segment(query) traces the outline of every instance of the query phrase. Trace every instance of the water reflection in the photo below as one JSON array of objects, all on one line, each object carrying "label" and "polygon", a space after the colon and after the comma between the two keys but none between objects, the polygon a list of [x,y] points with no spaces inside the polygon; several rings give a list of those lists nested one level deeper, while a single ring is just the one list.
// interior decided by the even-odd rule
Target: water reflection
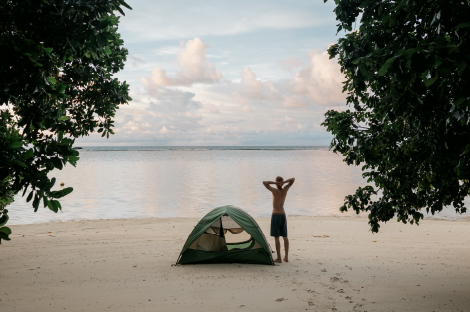
[{"label": "water reflection", "polygon": [[[80,154],[81,158],[76,168],[70,166],[61,171],[53,172],[57,179],[57,185],[64,181],[65,187],[74,186],[74,192],[61,200],[63,213],[54,214],[47,209],[40,209],[36,214],[24,198],[18,197],[11,207],[11,224],[29,223],[83,219],[140,218],[147,217],[200,217],[215,207],[230,204],[242,207],[256,217],[269,217],[271,212],[271,195],[261,183],[265,180],[273,180],[278,174],[286,178],[295,177],[297,181],[289,193],[286,203],[286,210],[289,215],[321,216],[342,215],[337,209],[342,205],[345,195],[352,194],[358,186],[366,185],[359,167],[347,166],[340,157],[326,150],[214,150],[88,151],[84,150]],[[438,217],[455,218],[456,214],[451,209],[447,209]]]}]

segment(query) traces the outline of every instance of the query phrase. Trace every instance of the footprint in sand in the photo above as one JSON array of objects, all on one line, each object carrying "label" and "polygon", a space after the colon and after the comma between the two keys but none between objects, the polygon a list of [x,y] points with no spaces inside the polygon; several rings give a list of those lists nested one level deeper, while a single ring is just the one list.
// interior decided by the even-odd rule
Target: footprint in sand
[{"label": "footprint in sand", "polygon": [[274,301],[279,302],[281,302],[285,300],[288,300],[284,298],[279,298]]}]

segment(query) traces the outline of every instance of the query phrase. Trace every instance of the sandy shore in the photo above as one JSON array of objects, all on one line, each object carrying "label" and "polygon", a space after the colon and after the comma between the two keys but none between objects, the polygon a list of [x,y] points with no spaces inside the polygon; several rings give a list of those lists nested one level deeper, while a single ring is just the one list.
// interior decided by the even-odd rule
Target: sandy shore
[{"label": "sandy shore", "polygon": [[[288,219],[291,245],[290,262],[274,266],[231,264],[173,266],[188,235],[198,220],[185,218],[87,221],[11,226],[14,233],[10,242],[4,242],[0,248],[0,306],[3,311],[261,311],[470,311],[470,262],[468,241],[470,236],[470,222],[426,220],[418,227],[392,222],[383,225],[379,234],[370,234],[366,218],[292,217]],[[269,235],[269,220],[257,218],[265,234]]]}]

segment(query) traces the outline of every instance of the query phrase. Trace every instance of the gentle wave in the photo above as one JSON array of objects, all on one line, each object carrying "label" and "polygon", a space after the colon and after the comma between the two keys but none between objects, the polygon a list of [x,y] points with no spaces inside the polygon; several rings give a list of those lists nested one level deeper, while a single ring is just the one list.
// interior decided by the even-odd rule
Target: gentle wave
[{"label": "gentle wave", "polygon": [[[338,208],[343,205],[345,196],[354,193],[358,187],[367,185],[367,181],[363,179],[361,167],[345,165],[341,156],[329,151],[327,147],[238,147],[202,147],[114,147],[118,150],[111,150],[107,147],[87,147],[81,154],[77,167],[67,166],[62,171],[53,171],[51,175],[58,180],[53,190],[73,186],[74,192],[60,199],[63,209],[58,215],[42,207],[35,213],[25,197],[17,196],[9,209],[10,218],[9,225],[58,221],[148,218],[202,217],[213,208],[230,204],[241,207],[255,217],[269,217],[272,210],[272,197],[261,181],[274,180],[279,174],[285,178],[295,177],[296,181],[287,198],[285,206],[289,216],[356,216],[354,212],[341,213]],[[429,214],[426,218],[434,218],[454,220],[465,216],[458,215],[449,207],[433,217]]]},{"label": "gentle wave", "polygon": [[82,146],[84,147],[79,147],[80,151],[201,151],[224,150],[237,150],[244,151],[242,150],[263,151],[284,151],[307,150],[329,150],[329,147],[325,146],[200,146],[196,147],[192,146],[164,146],[166,147],[158,146],[153,147],[145,146],[108,146],[104,147],[98,146]]}]

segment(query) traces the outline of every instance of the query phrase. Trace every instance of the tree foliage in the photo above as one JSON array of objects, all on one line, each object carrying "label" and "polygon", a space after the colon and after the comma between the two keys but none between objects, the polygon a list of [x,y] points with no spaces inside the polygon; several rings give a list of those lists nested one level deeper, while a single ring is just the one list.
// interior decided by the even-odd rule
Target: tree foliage
[{"label": "tree foliage", "polygon": [[[74,138],[87,135],[96,130],[106,137],[113,133],[113,118],[119,105],[129,102],[128,85],[117,80],[113,75],[123,68],[128,52],[123,47],[123,41],[117,31],[119,18],[114,12],[124,13],[121,7],[131,8],[122,0],[40,0],[8,1],[0,3],[0,48],[2,52],[0,69],[0,227],[8,221],[8,211],[4,208],[13,201],[13,196],[21,191],[37,212],[40,203],[56,213],[62,207],[57,199],[71,193],[72,187],[52,191],[56,178],[49,178],[48,173],[54,169],[61,169],[68,163],[75,166],[80,154],[73,148]],[[11,232],[6,226],[0,229],[0,239],[7,239]]]},{"label": "tree foliage", "polygon": [[323,124],[334,136],[331,146],[334,151],[343,154],[348,165],[362,165],[363,175],[376,186],[359,187],[355,194],[347,196],[341,210],[368,211],[372,231],[377,232],[380,226],[378,221],[387,221],[396,216],[398,221],[416,223],[423,218],[423,211],[434,213],[439,212],[446,206],[452,205],[457,213],[466,213],[463,200],[469,193],[470,181],[470,93],[469,82],[470,42],[469,1],[421,0],[417,1],[401,0],[336,0],[335,12],[338,22],[338,32],[344,28],[348,33],[327,49],[331,58],[337,57],[342,71],[346,78],[343,89],[347,94],[347,103],[351,108],[342,112],[328,110]]}]

